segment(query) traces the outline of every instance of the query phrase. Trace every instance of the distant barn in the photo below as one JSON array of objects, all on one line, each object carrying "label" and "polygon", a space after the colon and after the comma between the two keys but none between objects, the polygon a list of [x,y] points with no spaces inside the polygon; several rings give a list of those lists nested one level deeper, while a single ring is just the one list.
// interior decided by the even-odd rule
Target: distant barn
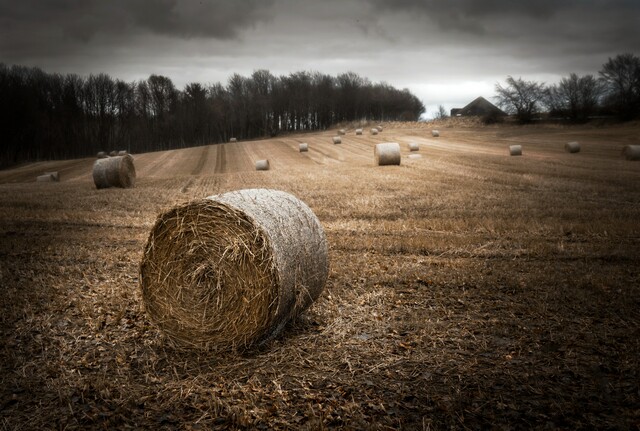
[{"label": "distant barn", "polygon": [[464,116],[505,116],[507,114],[493,104],[482,97],[478,97],[463,108],[455,108],[451,109],[451,117]]}]

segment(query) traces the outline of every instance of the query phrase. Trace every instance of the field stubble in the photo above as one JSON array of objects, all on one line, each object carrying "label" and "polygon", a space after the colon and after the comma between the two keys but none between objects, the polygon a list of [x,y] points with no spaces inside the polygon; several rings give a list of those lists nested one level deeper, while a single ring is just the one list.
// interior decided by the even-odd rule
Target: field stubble
[{"label": "field stubble", "polygon": [[[626,429],[640,426],[640,245],[638,227],[640,211],[639,165],[621,160],[618,148],[638,134],[638,127],[548,129],[537,127],[523,128],[445,129],[437,139],[425,128],[389,124],[377,137],[344,135],[342,145],[331,144],[331,132],[137,156],[137,188],[97,190],[78,166],[90,169],[91,161],[53,162],[0,173],[0,281],[2,288],[0,320],[0,429],[82,428],[281,429],[609,428]],[[138,265],[150,228],[161,210],[190,199],[250,186],[276,188],[296,195],[311,207],[324,225],[330,245],[331,272],[326,290],[314,306],[286,330],[284,335],[261,350],[217,356],[172,347],[143,314],[138,286]],[[387,140],[401,143],[402,166],[373,167],[373,144]],[[76,174],[58,184],[36,184],[31,177],[39,169],[52,170],[59,162]],[[253,172],[253,158],[272,157],[272,171]],[[583,152],[572,156],[561,149],[567,140],[583,141]],[[409,140],[420,144],[421,160],[407,160]],[[509,158],[507,146],[522,142],[523,158]],[[298,142],[309,142],[309,153],[297,153]]]}]

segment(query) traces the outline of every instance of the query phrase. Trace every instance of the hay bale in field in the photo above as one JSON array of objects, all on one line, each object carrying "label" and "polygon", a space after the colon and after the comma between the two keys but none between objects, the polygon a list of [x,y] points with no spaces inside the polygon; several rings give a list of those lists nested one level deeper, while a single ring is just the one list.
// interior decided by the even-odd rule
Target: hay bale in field
[{"label": "hay bale in field", "polygon": [[334,136],[332,139],[334,144],[341,144],[342,141],[341,140],[340,136]]},{"label": "hay bale in field", "polygon": [[52,179],[52,181],[59,182],[60,180],[59,172],[55,171],[50,171],[52,172],[44,172],[44,175],[51,175]]},{"label": "hay bale in field", "polygon": [[124,156],[117,156],[95,160],[93,167],[93,179],[97,189],[113,187],[126,188],[130,188],[135,186],[136,174],[133,157],[128,154]]},{"label": "hay bale in field", "polygon": [[346,135],[346,130],[344,129],[339,129],[338,132],[339,135]]},{"label": "hay bale in field", "polygon": [[228,141],[232,143],[237,142],[237,138],[233,137],[231,138],[229,138],[231,139]]},{"label": "hay bale in field", "polygon": [[124,156],[128,154],[129,153],[125,150],[120,150],[117,155],[120,156]]},{"label": "hay bale in field", "polygon": [[359,128],[355,130],[355,134],[358,135],[362,135],[363,133],[363,129],[361,128]]},{"label": "hay bale in field", "polygon": [[36,182],[56,182],[56,181],[51,173],[46,173],[36,177]]},{"label": "hay bale in field", "polygon": [[432,137],[438,137],[440,136],[439,131],[440,130],[432,130]]},{"label": "hay bale in field", "polygon": [[418,144],[414,142],[410,142],[409,144],[408,142],[408,147],[410,151],[419,151],[419,144]]},{"label": "hay bale in field", "polygon": [[573,141],[574,142],[569,142],[565,143],[564,148],[566,152],[573,153],[579,153],[581,148],[579,142]]},{"label": "hay bale in field", "polygon": [[420,154],[412,154],[408,155],[408,158],[411,159],[418,159],[422,158],[422,155]]},{"label": "hay bale in field", "polygon": [[300,143],[299,146],[299,152],[308,152],[308,144],[306,143]]},{"label": "hay bale in field", "polygon": [[381,144],[376,144],[374,150],[375,164],[379,166],[390,165],[400,165],[401,160],[400,149],[400,145],[397,143],[379,143]]},{"label": "hay bale in field", "polygon": [[264,159],[264,160],[260,160],[256,161],[255,166],[256,170],[259,171],[266,171],[270,169],[269,159]]},{"label": "hay bale in field", "polygon": [[371,135],[377,135],[379,131],[378,130],[377,128],[372,128],[370,131]]},{"label": "hay bale in field", "polygon": [[625,145],[623,148],[622,154],[625,158],[627,160],[635,161],[640,160],[640,145]]},{"label": "hay bale in field", "polygon": [[114,150],[110,152],[109,155],[110,157],[114,157],[118,155],[117,151]]},{"label": "hay bale in field", "polygon": [[184,346],[221,351],[242,349],[263,344],[279,334],[289,320],[303,312],[321,295],[328,277],[328,248],[323,228],[315,215],[307,205],[292,195],[281,191],[250,188],[209,197],[177,206],[158,216],[144,249],[139,278],[145,310],[150,319],[171,339]]},{"label": "hay bale in field", "polygon": [[97,153],[96,158],[100,159],[102,158],[106,158],[110,156],[104,151],[101,151]]},{"label": "hay bale in field", "polygon": [[509,151],[511,156],[521,156],[522,154],[522,146],[520,145],[513,145],[509,146]]},{"label": "hay bale in field", "polygon": [[382,125],[379,125],[375,127],[377,128],[379,132],[382,132],[383,131],[383,127]]}]

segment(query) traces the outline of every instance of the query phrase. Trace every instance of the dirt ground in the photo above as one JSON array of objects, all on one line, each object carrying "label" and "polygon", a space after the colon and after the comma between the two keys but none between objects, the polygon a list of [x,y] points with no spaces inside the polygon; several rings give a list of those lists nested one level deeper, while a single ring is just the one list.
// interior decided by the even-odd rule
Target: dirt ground
[{"label": "dirt ground", "polygon": [[[91,178],[92,159],[34,163],[0,172],[0,430],[55,429],[408,429],[640,429],[640,164],[620,157],[624,144],[640,144],[640,125],[584,126],[514,126],[468,127],[440,123],[440,138],[431,137],[432,124],[389,123],[377,137],[348,130],[339,146],[330,141],[335,131],[136,155],[137,185],[132,189],[96,189]],[[213,355],[174,347],[144,315],[138,283],[138,268],[147,236],[158,214],[172,205],[218,193],[248,187],[276,188],[293,194],[308,204],[322,222],[329,241],[330,275],[324,293],[310,309],[287,327],[282,336],[257,351]],[[373,144],[398,141],[403,149],[401,166],[374,167]],[[37,174],[59,170],[60,183],[35,183]],[[255,172],[255,159],[269,158],[271,171]],[[565,142],[580,141],[581,153],[565,153]],[[408,142],[419,143],[421,158],[409,158]],[[508,145],[522,144],[522,157],[509,157]],[[301,141],[309,143],[309,153],[297,152]]]}]

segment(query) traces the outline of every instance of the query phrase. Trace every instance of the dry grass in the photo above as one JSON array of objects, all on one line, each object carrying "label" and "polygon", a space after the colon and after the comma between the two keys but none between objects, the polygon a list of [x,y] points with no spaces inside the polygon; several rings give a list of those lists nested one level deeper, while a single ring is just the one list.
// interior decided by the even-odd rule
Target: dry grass
[{"label": "dry grass", "polygon": [[[378,170],[369,161],[378,136],[351,136],[347,145],[333,146],[328,133],[136,156],[137,188],[95,190],[90,176],[92,160],[39,164],[0,173],[0,280],[4,290],[0,302],[1,429],[173,429],[485,429],[635,429],[640,425],[640,245],[636,223],[640,216],[640,170],[619,155],[624,145],[637,143],[639,127],[525,127],[451,128],[434,140],[429,125],[385,124],[385,139],[400,142],[404,157],[408,155],[407,142],[419,142],[424,158]],[[146,240],[157,214],[185,200],[247,187],[270,187],[290,192],[310,205],[327,232],[331,268],[327,287],[317,302],[270,344],[240,355],[192,353],[174,349],[145,316],[138,286],[138,267]],[[42,170],[62,171],[60,184],[41,188],[32,181]],[[254,171],[253,159],[276,153],[270,175]],[[564,142],[576,140],[584,144],[579,157],[563,152]],[[510,157],[504,148],[512,144],[525,144],[528,157]],[[309,153],[298,153],[300,138],[309,142]]]}]

